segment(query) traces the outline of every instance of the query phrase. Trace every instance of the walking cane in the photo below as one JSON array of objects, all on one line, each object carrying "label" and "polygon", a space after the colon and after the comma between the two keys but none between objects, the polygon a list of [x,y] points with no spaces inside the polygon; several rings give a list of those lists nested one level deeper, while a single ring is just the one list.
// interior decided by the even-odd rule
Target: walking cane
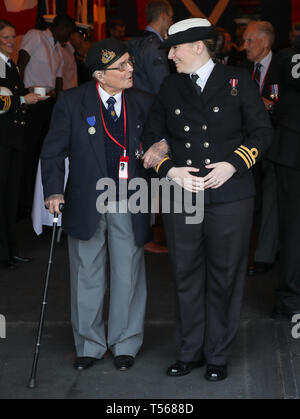
[{"label": "walking cane", "polygon": [[[43,300],[41,308],[39,323],[37,336],[32,366],[31,375],[30,379],[27,386],[31,389],[36,387],[36,375],[38,362],[42,336],[45,313],[47,301],[48,287],[51,269],[52,261],[53,250],[56,232],[58,220],[58,213],[55,211],[53,219],[53,226],[51,244],[48,262],[48,265],[46,277],[44,289]],[[59,210],[62,211],[64,206],[65,205],[61,203],[59,206]]]}]

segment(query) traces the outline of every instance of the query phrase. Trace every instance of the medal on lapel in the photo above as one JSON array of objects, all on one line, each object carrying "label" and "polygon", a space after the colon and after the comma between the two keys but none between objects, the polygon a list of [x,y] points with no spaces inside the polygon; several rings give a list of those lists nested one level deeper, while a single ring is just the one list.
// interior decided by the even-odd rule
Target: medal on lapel
[{"label": "medal on lapel", "polygon": [[270,85],[271,95],[270,93],[270,98],[276,102],[278,102],[279,98],[278,97],[278,84],[272,84],[274,85]]},{"label": "medal on lapel", "polygon": [[232,88],[231,91],[231,95],[233,96],[237,96],[238,94],[237,86],[238,84],[238,79],[230,79],[230,81],[229,82]]},{"label": "medal on lapel", "polygon": [[94,126],[96,123],[96,121],[95,116],[89,116],[91,117],[87,117],[87,121],[89,125],[88,132],[91,136],[92,135],[96,133],[96,130]]},{"label": "medal on lapel", "polygon": [[138,147],[135,152],[135,155],[136,159],[140,160],[141,158],[142,160],[144,153],[144,151],[141,144],[139,149]]}]

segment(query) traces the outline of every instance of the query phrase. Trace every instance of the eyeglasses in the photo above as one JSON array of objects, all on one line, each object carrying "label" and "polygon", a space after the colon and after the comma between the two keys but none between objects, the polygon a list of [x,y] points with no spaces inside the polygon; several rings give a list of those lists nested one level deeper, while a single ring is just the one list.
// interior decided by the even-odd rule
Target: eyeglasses
[{"label": "eyeglasses", "polygon": [[107,71],[108,70],[117,70],[121,72],[122,72],[126,71],[127,67],[127,65],[130,65],[132,68],[134,65],[134,58],[132,57],[127,60],[121,63],[120,64],[118,67],[108,68],[104,69]]}]

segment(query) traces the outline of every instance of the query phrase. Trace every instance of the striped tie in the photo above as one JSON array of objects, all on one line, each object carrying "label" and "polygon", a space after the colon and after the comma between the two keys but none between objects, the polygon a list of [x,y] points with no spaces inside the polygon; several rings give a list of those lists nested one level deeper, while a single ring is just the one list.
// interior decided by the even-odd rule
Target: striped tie
[{"label": "striped tie", "polygon": [[258,86],[259,88],[260,86],[261,72],[262,64],[260,63],[256,63],[255,66],[254,79]]},{"label": "striped tie", "polygon": [[118,117],[115,110],[114,105],[116,103],[116,99],[113,97],[109,97],[109,99],[107,101],[108,107],[107,109],[113,120],[115,123],[118,119]]}]

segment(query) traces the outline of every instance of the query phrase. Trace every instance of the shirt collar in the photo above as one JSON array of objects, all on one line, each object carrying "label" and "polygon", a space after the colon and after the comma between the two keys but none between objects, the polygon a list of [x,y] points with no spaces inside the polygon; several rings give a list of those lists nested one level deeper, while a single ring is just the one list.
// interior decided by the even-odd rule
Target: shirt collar
[{"label": "shirt collar", "polygon": [[195,72],[199,77],[200,81],[206,81],[210,75],[215,65],[215,64],[211,58],[208,61]]},{"label": "shirt collar", "polygon": [[114,97],[116,101],[116,103],[119,103],[121,101],[122,95],[122,91],[113,96],[109,94],[98,84],[100,96],[103,103],[107,106],[107,101],[109,97]]},{"label": "shirt collar", "polygon": [[5,62],[6,64],[10,58],[1,52],[0,51],[0,56]]},{"label": "shirt collar", "polygon": [[[267,69],[269,66],[272,59],[272,51],[268,51],[270,52],[259,62],[263,67],[263,68]],[[255,66],[257,64],[256,60],[255,62]]]},{"label": "shirt collar", "polygon": [[152,26],[148,25],[146,28],[147,31],[155,33],[163,43],[164,40],[160,33],[155,30]]}]

